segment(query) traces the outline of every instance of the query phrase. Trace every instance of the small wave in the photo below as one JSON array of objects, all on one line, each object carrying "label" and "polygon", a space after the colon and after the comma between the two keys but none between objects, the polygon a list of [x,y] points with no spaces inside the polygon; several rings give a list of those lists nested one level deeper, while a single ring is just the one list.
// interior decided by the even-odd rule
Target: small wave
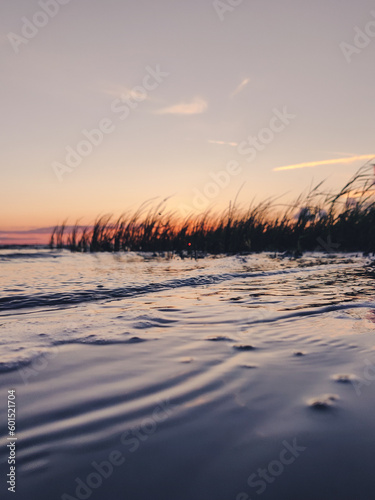
[{"label": "small wave", "polygon": [[34,364],[36,370],[39,370],[41,365],[45,362],[52,358],[56,356],[56,347],[51,348],[31,349],[24,349],[21,355],[16,355],[13,353],[8,356],[8,360],[0,362],[0,373],[4,373],[24,369]]},{"label": "small wave", "polygon": [[85,344],[96,345],[105,345],[128,344],[136,344],[145,342],[149,339],[144,339],[136,336],[129,339],[114,339],[92,338],[88,337],[79,339],[75,339],[59,340],[53,342],[53,345],[57,346],[61,345],[78,344],[82,344],[87,345]]},{"label": "small wave", "polygon": [[5,260],[5,261],[14,260],[20,260],[41,259],[46,259],[50,258],[55,259],[61,257],[62,253],[42,252],[16,252],[12,253],[0,253],[0,261]]},{"label": "small wave", "polygon": [[159,317],[142,316],[137,318],[137,321],[132,326],[136,329],[143,330],[141,329],[159,328],[172,327],[178,320],[172,320]]},{"label": "small wave", "polygon": [[[105,288],[69,292],[63,293],[35,294],[30,296],[24,295],[16,295],[0,297],[0,312],[47,307],[63,307],[76,305],[81,303],[108,300],[125,299],[125,298],[166,291],[186,287],[199,287],[217,284],[230,280],[241,279],[264,278],[302,273],[307,273],[306,267],[272,271],[252,272],[242,272],[204,275],[200,275],[183,279],[177,279],[156,283],[151,283],[144,285],[138,285],[111,289]],[[328,266],[310,266],[307,271],[316,271],[327,267]],[[347,264],[336,265],[336,269]]]},{"label": "small wave", "polygon": [[[30,349],[24,349],[22,353],[18,356],[13,353],[7,356],[8,359],[0,362],[0,373],[5,373],[24,369],[38,372],[44,369],[43,366],[47,364],[51,360],[56,357],[59,352],[59,348],[68,345],[91,345],[96,346],[125,345],[140,344],[152,340],[135,336],[128,338],[102,338],[94,335],[90,335],[85,337],[72,339],[58,340],[50,342],[50,347],[42,348],[38,350],[34,348]],[[27,373],[24,375],[27,377]]]},{"label": "small wave", "polygon": [[25,360],[25,359],[6,362],[0,362],[0,373],[4,373],[14,371],[27,366],[33,361],[33,358],[30,358]]},{"label": "small wave", "polygon": [[300,310],[297,312],[288,314],[278,315],[266,318],[263,318],[259,320],[249,321],[244,324],[244,328],[246,326],[254,325],[262,323],[274,323],[285,320],[303,318],[307,316],[321,315],[325,313],[336,311],[353,309],[360,308],[366,308],[375,309],[375,304],[368,302],[349,302],[345,304],[340,303],[322,307],[316,307],[313,309],[304,310]]}]

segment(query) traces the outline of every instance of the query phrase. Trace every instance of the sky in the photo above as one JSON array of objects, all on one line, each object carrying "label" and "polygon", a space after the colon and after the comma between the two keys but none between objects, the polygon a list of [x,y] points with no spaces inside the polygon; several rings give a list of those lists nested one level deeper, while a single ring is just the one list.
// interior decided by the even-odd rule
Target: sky
[{"label": "sky", "polygon": [[220,210],[238,195],[238,202],[245,206],[252,201],[285,194],[286,201],[325,178],[327,189],[338,189],[363,164],[375,155],[373,116],[374,106],[375,6],[371,0],[242,0],[124,0],[2,0],[0,8],[1,107],[0,124],[1,167],[0,205],[0,243],[7,232],[49,227],[63,221],[89,223],[99,214],[117,214],[134,209],[147,200],[168,198],[168,207],[182,214],[200,212],[212,206]]}]

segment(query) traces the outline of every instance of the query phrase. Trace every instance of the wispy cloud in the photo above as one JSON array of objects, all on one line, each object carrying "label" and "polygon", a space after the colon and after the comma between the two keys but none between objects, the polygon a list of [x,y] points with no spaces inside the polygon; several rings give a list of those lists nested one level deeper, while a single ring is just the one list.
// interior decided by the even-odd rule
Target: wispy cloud
[{"label": "wispy cloud", "polygon": [[156,111],[157,114],[163,114],[184,115],[192,115],[204,113],[208,107],[208,103],[203,99],[198,97],[189,102],[182,102]]},{"label": "wispy cloud", "polygon": [[231,95],[231,99],[232,98],[239,93],[249,84],[250,80],[250,78],[245,78],[237,87],[233,92]]},{"label": "wispy cloud", "polygon": [[325,160],[319,161],[308,162],[297,164],[279,167],[273,169],[274,171],[278,171],[291,170],[318,166],[340,164],[344,164],[351,163],[362,160],[370,160],[375,158],[374,154],[370,155],[364,155],[334,159]]},{"label": "wispy cloud", "polygon": [[129,98],[138,99],[149,100],[150,98],[147,92],[142,93],[135,88],[133,89],[120,85],[112,85],[103,87],[102,92],[113,97],[122,99],[124,100]]},{"label": "wispy cloud", "polygon": [[230,142],[215,140],[208,140],[209,143],[213,144],[224,145],[228,145],[234,147],[238,146],[238,143],[234,142]]}]

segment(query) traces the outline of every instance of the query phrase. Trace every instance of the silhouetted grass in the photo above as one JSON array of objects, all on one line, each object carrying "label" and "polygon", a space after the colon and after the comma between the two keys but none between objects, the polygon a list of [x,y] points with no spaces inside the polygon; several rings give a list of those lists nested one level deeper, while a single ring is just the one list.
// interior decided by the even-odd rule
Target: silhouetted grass
[{"label": "silhouetted grass", "polygon": [[161,253],[168,252],[184,255],[196,255],[204,253],[217,254],[225,253],[229,254],[268,251],[290,252],[296,255],[304,251],[320,250],[329,252],[340,251],[352,251],[375,252],[375,194],[373,164],[366,163],[349,181],[339,193],[334,194],[322,192],[322,183],[299,197],[292,205],[282,206],[274,200],[268,200],[257,205],[252,205],[245,211],[231,205],[224,213],[218,215],[208,211],[198,216],[192,215],[181,220],[172,212],[167,212],[164,203],[150,207],[150,203],[143,204],[135,213],[125,214],[115,220],[109,215],[98,218],[92,226],[83,228],[77,225],[67,233],[65,222],[54,229],[50,243],[51,248],[68,248],[73,251],[88,252],[104,252],[139,251]]}]

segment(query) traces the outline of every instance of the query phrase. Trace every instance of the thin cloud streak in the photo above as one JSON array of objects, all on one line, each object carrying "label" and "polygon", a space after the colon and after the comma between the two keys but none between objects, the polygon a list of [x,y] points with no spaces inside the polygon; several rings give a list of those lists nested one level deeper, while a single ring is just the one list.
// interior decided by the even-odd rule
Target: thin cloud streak
[{"label": "thin cloud streak", "polygon": [[320,161],[308,162],[298,164],[279,167],[273,169],[273,171],[281,171],[298,169],[325,165],[344,164],[351,163],[362,160],[370,160],[375,158],[374,154],[370,155],[364,155],[356,156],[345,158],[333,159]]},{"label": "thin cloud streak", "polygon": [[243,90],[249,83],[250,82],[250,78],[245,78],[240,84],[234,91],[231,95],[231,99],[232,98]]},{"label": "thin cloud streak", "polygon": [[184,115],[192,115],[204,113],[208,107],[208,103],[204,99],[200,98],[196,98],[189,102],[184,102],[173,105],[156,111],[156,114],[160,114],[165,115],[163,114]]},{"label": "thin cloud streak", "polygon": [[136,99],[151,100],[149,95],[146,92],[142,93],[135,88],[133,89],[118,85],[119,86],[110,86],[103,89],[102,88],[102,92],[107,95],[117,98],[123,99],[124,100],[130,98]]},{"label": "thin cloud streak", "polygon": [[224,145],[228,145],[234,147],[238,146],[238,143],[234,142],[230,142],[215,140],[208,140],[209,143],[213,144]]}]

